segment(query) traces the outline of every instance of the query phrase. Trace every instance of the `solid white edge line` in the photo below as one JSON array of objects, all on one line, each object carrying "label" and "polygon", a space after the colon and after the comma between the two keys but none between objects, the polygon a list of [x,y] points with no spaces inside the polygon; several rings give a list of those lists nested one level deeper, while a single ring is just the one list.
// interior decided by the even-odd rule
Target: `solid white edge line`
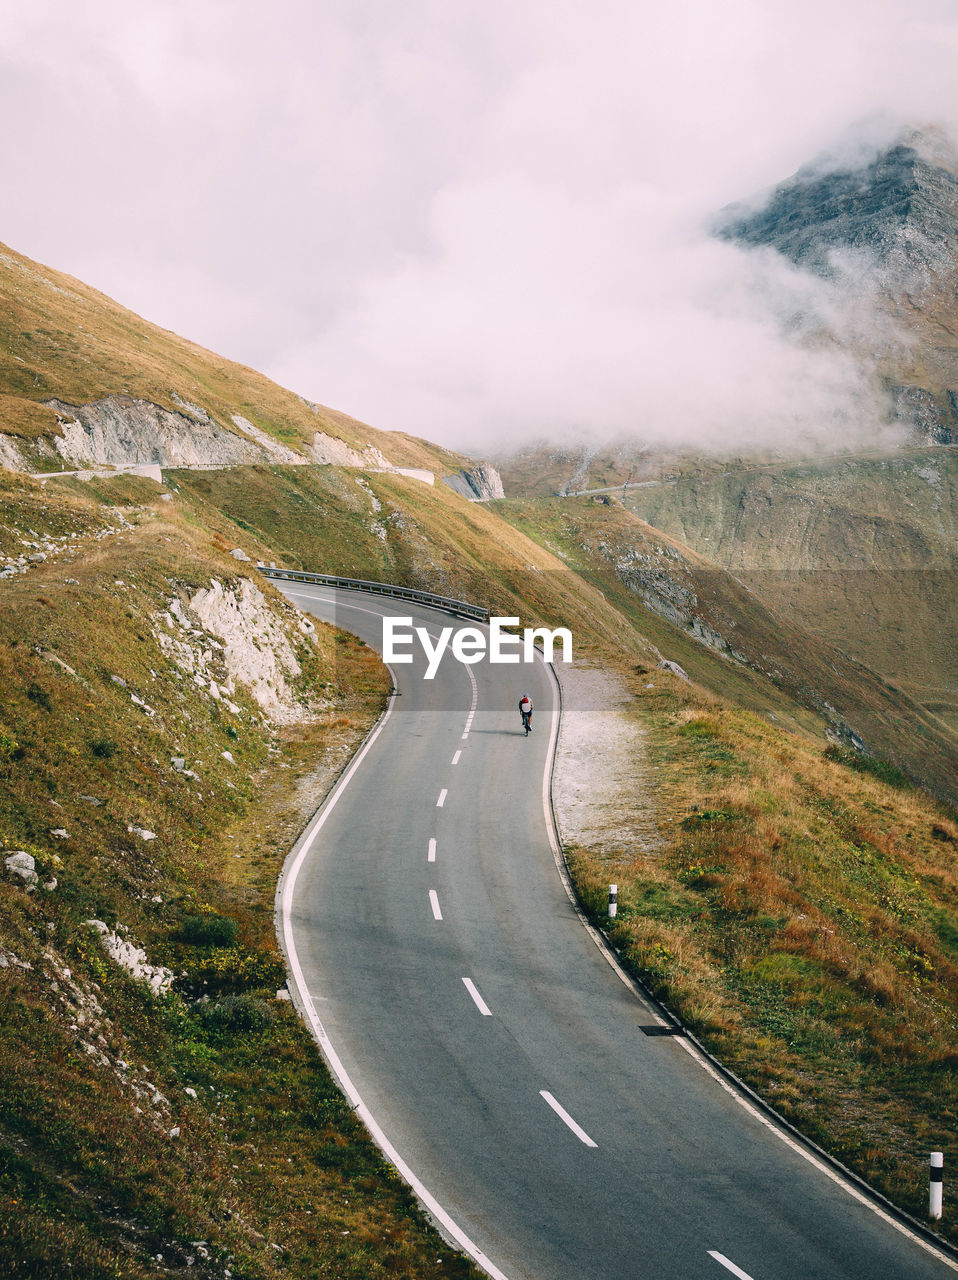
[{"label": "solid white edge line", "polygon": [[541,1089],[540,1095],[550,1107],[578,1138],[585,1145],[592,1148],[597,1148],[597,1144],[589,1136],[561,1106],[550,1092]]},{"label": "solid white edge line", "polygon": [[[509,1280],[454,1220],[395,1149],[357,1091],[317,1014],[307,988],[293,937],[290,913],[293,892],[299,871],[318,834],[348,784],[390,717],[394,703],[390,701],[383,716],[306,830],[284,866],[277,891],[282,921],[282,941],[299,1006],[339,1086],[376,1144],[433,1218],[448,1241],[462,1250],[494,1280]],[[361,612],[374,613],[359,606],[346,605]],[[395,673],[390,669],[393,686],[396,687]],[[328,597],[313,597],[337,604]]]},{"label": "solid white edge line", "polygon": [[427,860],[429,862],[435,862],[436,858],[436,853],[437,843],[436,838],[430,838],[428,843]]},{"label": "solid white edge line", "polygon": [[440,792],[438,799],[436,803],[436,807],[444,807],[445,800],[448,794],[448,790],[444,788]]},{"label": "solid white edge line", "polygon": [[[802,1144],[795,1140],[720,1073],[687,1037],[676,1037],[674,1042],[686,1051],[693,1060],[716,1081],[725,1092],[772,1134],[853,1198],[898,1232],[957,1273],[958,1263],[885,1210]],[[576,898],[554,823],[551,802],[551,773],[557,745],[559,706],[554,706],[552,727],[543,778],[543,805],[547,831],[557,870],[570,902],[580,921],[615,974],[659,1024],[668,1025],[620,963],[607,940],[589,921]],[[546,663],[537,649],[535,654],[551,674],[556,685],[562,689],[553,663]]]},{"label": "solid white edge line", "polygon": [[484,1016],[492,1016],[491,1011],[480,994],[474,982],[469,977],[463,977],[462,981],[477,1007],[480,1013]]},{"label": "solid white edge line", "polygon": [[709,1250],[708,1254],[740,1280],[752,1280],[752,1277],[738,1267],[722,1254],[716,1251]]},{"label": "solid white edge line", "polygon": [[439,903],[437,890],[429,890],[429,897],[434,919],[439,922],[443,919]]}]

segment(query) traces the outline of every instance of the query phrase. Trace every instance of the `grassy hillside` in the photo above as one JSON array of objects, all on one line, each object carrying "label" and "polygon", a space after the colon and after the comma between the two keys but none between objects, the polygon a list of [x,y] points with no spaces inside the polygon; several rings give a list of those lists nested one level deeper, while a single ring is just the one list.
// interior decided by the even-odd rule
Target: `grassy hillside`
[{"label": "grassy hillside", "polygon": [[[281,863],[309,813],[383,705],[388,680],[375,654],[328,627],[302,633],[293,611],[260,580],[275,626],[288,636],[301,670],[289,680],[293,721],[280,727],[223,665],[222,642],[197,619],[188,602],[214,578],[228,590],[243,587],[242,571],[215,535],[180,520],[151,482],[129,479],[98,483],[77,496],[0,475],[0,556],[43,555],[0,584],[0,958],[0,1272],[9,1277],[282,1276],[468,1276],[472,1270],[438,1240],[359,1127],[289,1003],[275,999],[286,978],[272,928],[273,895]],[[162,995],[135,979],[104,950],[94,919],[176,977]],[[36,887],[6,870],[5,860],[19,850],[34,860]]]},{"label": "grassy hillside", "polygon": [[179,494],[205,523],[215,524],[254,554],[266,557],[270,540],[286,565],[401,582],[475,600],[497,613],[517,614],[524,620],[571,626],[580,645],[599,645],[606,653],[647,657],[654,650],[681,663],[703,685],[790,726],[823,737],[828,730],[864,745],[944,794],[954,796],[953,752],[946,728],[909,698],[764,603],[728,573],[640,521],[620,504],[581,499],[525,504],[469,505],[443,487],[432,488],[397,476],[350,473],[330,469],[275,467],[168,473]]},{"label": "grassy hillside", "polygon": [[640,520],[616,501],[581,498],[522,504],[500,504],[502,511],[519,526],[564,552],[565,562],[593,583],[642,631],[705,686],[745,706],[818,733],[829,732],[893,763],[953,803],[957,800],[954,741],[945,725],[905,694],[789,618],[785,610],[773,610],[741,580]]},{"label": "grassy hillside", "polygon": [[822,457],[813,461],[659,458],[628,449],[565,453],[537,450],[500,463],[508,496],[546,498],[567,489],[631,485],[614,494],[630,511],[734,575],[767,604],[891,681],[941,721],[941,729],[958,731],[958,661],[954,644],[956,549],[958,542],[958,451],[943,445],[875,455]]},{"label": "grassy hillside", "polygon": [[[298,449],[308,446],[316,431],[327,433],[360,450],[367,443],[383,449],[393,464],[454,472],[463,462],[456,456],[402,434],[378,432],[337,411],[310,404],[251,369],[225,359],[152,324],[74,278],[34,262],[0,244],[0,431],[29,446],[30,439],[57,433],[56,413],[41,402],[53,398],[78,406],[118,393],[143,398],[174,412],[181,407],[175,397],[204,409],[220,427],[233,432],[232,414],[239,414],[287,446]],[[38,461],[39,466],[52,469],[49,461]]]},{"label": "grassy hillside", "polygon": [[[566,849],[577,887],[592,916],[636,972],[718,1056],[782,1114],[916,1217],[926,1216],[929,1150],[945,1150],[946,1164],[958,1159],[958,928],[958,822],[893,770],[836,746],[824,748],[660,670],[618,671],[629,698],[624,714],[643,729],[660,837],[651,851],[616,834],[641,826],[649,799],[632,786],[603,797],[608,839]],[[609,882],[618,883],[618,916],[611,927],[605,917]],[[958,1224],[947,1210],[941,1231],[958,1242]]]},{"label": "grassy hillside", "polygon": [[625,500],[630,509],[734,573],[766,601],[889,678],[937,713],[958,717],[958,659],[954,643],[956,548],[958,541],[958,451],[943,446],[872,458],[838,459],[811,464],[729,468],[718,474],[684,474],[671,485],[630,491]]},{"label": "grassy hillside", "polygon": [[520,615],[524,624],[534,622],[571,626],[579,642],[602,644],[617,652],[650,653],[641,631],[629,625],[618,611],[550,549],[507,522],[493,506],[467,502],[445,486],[432,486],[391,474],[348,472],[332,468],[271,467],[167,473],[180,502],[206,525],[218,527],[252,553],[269,548],[285,565],[407,584],[479,603],[499,615]]}]

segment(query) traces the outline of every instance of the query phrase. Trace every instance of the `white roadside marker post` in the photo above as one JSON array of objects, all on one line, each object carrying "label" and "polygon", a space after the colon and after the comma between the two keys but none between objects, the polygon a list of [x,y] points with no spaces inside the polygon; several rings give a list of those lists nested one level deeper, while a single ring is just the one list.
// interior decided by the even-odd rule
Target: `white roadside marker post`
[{"label": "white roadside marker post", "polygon": [[943,1152],[932,1152],[930,1158],[929,1216],[931,1220],[940,1220],[942,1216],[943,1174]]},{"label": "white roadside marker post", "polygon": [[609,889],[608,912],[609,919],[615,918],[617,914],[617,884],[611,884]]}]

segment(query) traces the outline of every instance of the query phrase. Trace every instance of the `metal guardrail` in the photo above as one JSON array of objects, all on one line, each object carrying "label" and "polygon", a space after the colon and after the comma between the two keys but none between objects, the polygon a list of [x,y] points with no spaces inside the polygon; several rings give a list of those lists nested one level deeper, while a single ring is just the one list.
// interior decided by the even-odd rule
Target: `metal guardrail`
[{"label": "metal guardrail", "polygon": [[257,568],[264,576],[274,579],[306,582],[343,589],[358,590],[410,601],[454,613],[459,616],[486,622],[488,618],[488,610],[473,604],[433,593],[395,585],[303,571],[273,568],[258,564]]}]

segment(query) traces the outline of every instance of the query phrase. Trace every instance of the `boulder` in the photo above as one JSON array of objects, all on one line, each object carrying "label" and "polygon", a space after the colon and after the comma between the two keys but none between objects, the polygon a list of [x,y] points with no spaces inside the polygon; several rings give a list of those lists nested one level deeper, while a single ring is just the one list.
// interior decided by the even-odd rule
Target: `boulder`
[{"label": "boulder", "polygon": [[30,891],[36,888],[39,878],[35,868],[35,859],[25,851],[16,851],[5,857],[5,865],[9,873],[18,877],[22,880],[25,888]]}]

